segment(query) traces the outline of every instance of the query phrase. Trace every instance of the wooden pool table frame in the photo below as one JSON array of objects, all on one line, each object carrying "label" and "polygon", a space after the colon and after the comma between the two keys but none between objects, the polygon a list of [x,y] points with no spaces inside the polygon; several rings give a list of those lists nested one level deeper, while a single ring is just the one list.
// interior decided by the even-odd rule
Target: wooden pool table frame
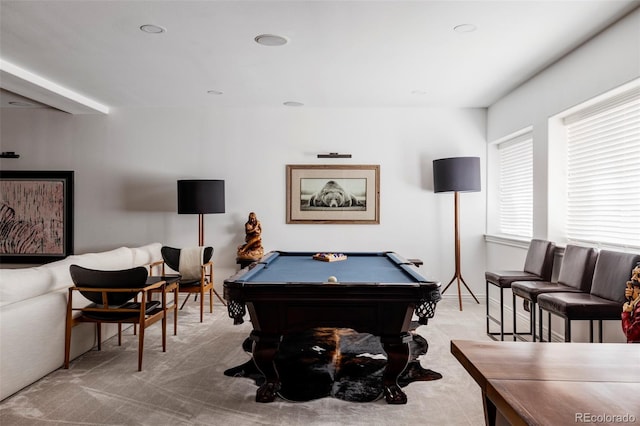
[{"label": "wooden pool table frame", "polygon": [[[419,303],[432,303],[434,309],[440,298],[440,282],[416,279],[412,284],[374,283],[340,283],[336,284],[314,283],[261,283],[257,285],[246,285],[247,281],[243,277],[252,268],[261,266],[257,262],[224,281],[224,297],[229,303],[230,314],[239,322],[246,306],[252,322],[253,356],[256,365],[266,378],[266,382],[256,391],[256,402],[273,402],[280,387],[280,380],[274,362],[283,335],[318,327],[344,327],[379,336],[388,357],[387,365],[383,374],[383,384],[386,401],[390,404],[403,404],[407,402],[407,397],[397,384],[397,379],[407,365],[409,354],[408,343],[411,339],[409,329],[414,310]],[[401,268],[412,268],[415,276],[415,266],[408,260]],[[232,313],[233,306],[242,305],[242,309]],[[309,256],[313,253],[300,253]]]}]

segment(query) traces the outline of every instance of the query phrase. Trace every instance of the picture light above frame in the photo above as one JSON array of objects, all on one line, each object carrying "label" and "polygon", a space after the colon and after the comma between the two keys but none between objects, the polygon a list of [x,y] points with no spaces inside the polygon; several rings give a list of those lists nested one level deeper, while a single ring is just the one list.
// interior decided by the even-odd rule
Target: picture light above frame
[{"label": "picture light above frame", "polygon": [[350,154],[342,154],[334,152],[330,152],[332,153],[324,154],[319,154],[318,153],[317,158],[352,158],[352,155]]}]

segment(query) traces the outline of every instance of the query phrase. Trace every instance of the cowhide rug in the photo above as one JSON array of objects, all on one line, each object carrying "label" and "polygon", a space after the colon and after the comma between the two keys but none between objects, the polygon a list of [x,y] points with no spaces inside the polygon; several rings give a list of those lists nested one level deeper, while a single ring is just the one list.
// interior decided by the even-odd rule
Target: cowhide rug
[{"label": "cowhide rug", "polygon": [[[368,402],[376,400],[383,396],[382,374],[386,364],[386,356],[378,337],[349,329],[317,328],[301,333],[285,336],[281,342],[275,362],[281,381],[281,388],[278,395],[286,400],[297,401],[307,401],[328,396],[348,401],[361,402]],[[442,378],[441,374],[421,367],[418,358],[428,352],[428,342],[413,331],[408,365],[398,379],[398,383],[402,388],[415,381],[428,381]],[[245,363],[225,371],[225,375],[233,377],[245,377],[253,379],[258,387],[264,382],[264,378],[251,359]],[[250,355],[252,342],[249,338],[243,343],[243,347]]]}]

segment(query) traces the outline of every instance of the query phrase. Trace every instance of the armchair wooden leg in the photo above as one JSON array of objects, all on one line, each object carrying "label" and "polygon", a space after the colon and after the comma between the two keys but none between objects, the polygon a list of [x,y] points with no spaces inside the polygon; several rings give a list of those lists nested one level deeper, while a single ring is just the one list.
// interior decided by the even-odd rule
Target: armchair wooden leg
[{"label": "armchair wooden leg", "polygon": [[96,331],[98,343],[98,349],[100,352],[101,348],[102,337],[101,328],[101,322],[96,322]]},{"label": "armchair wooden leg", "polygon": [[70,356],[71,332],[72,326],[68,318],[67,320],[65,330],[65,349],[64,368],[67,369],[69,368]]},{"label": "armchair wooden leg", "polygon": [[204,302],[204,291],[205,290],[201,289],[200,296],[200,322],[203,322]]},{"label": "armchair wooden leg", "polygon": [[65,349],[64,368],[69,369],[70,355],[71,331],[73,326],[72,305],[72,290],[69,290],[68,301],[67,306],[65,326]]},{"label": "armchair wooden leg", "polygon": [[178,309],[177,307],[178,301],[178,290],[177,286],[174,292],[174,304],[173,309],[174,315],[174,335],[177,335],[178,313]]},{"label": "armchair wooden leg", "polygon": [[162,319],[162,348],[163,352],[166,352],[166,328],[167,322],[166,311],[164,311]]},{"label": "armchair wooden leg", "polygon": [[143,346],[144,348],[144,333],[145,327],[141,323],[139,332],[138,357],[138,371],[142,370]]},{"label": "armchair wooden leg", "polygon": [[213,292],[213,288],[211,288],[209,292],[210,312],[211,313],[213,313],[213,298],[214,294]]}]

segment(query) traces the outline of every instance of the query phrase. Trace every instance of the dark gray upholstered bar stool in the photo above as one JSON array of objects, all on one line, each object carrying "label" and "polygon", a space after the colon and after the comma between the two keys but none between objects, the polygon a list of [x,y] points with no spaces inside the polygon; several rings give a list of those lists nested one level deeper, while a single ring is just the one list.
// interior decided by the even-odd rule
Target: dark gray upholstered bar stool
[{"label": "dark gray upholstered bar stool", "polygon": [[[530,243],[525,261],[524,267],[522,271],[517,271],[509,270],[505,271],[485,272],[486,288],[486,331],[488,336],[495,340],[498,340],[496,336],[500,335],[500,340],[504,340],[504,334],[513,334],[504,332],[504,290],[510,288],[512,283],[516,281],[550,281],[553,267],[555,247],[554,243],[545,240],[533,239]],[[489,284],[496,286],[500,289],[500,319],[496,318],[491,315],[489,305]],[[490,332],[490,320],[500,325],[500,332]]]},{"label": "dark gray upholstered bar stool", "polygon": [[593,276],[590,293],[550,293],[540,294],[537,299],[539,310],[540,326],[539,333],[542,338],[542,311],[548,311],[548,335],[547,340],[551,341],[551,313],[565,319],[565,342],[571,342],[571,321],[578,320],[588,320],[590,325],[590,342],[594,342],[593,329],[593,321],[599,321],[599,341],[602,342],[602,321],[607,320],[620,321],[622,308],[625,301],[624,294],[626,283],[630,278],[632,270],[640,258],[640,254],[601,250],[598,255]]},{"label": "dark gray upholstered bar stool", "polygon": [[[557,282],[543,281],[514,281],[511,286],[513,297],[513,341],[517,338],[524,340],[523,335],[531,335],[532,341],[536,341],[536,307],[538,295],[545,293],[568,292],[580,292],[589,293],[597,257],[597,249],[572,245],[567,245],[564,252]],[[517,333],[517,320],[516,297],[519,296],[530,303],[530,327],[528,333]]]}]

